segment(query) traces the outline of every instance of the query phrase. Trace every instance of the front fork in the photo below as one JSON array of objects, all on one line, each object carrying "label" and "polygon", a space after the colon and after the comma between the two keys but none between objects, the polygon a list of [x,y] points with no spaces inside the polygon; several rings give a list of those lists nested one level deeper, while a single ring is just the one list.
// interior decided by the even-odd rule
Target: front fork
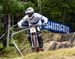
[{"label": "front fork", "polygon": [[36,53],[37,52],[39,51],[39,44],[38,40],[37,33],[32,33],[31,37],[32,47]]}]

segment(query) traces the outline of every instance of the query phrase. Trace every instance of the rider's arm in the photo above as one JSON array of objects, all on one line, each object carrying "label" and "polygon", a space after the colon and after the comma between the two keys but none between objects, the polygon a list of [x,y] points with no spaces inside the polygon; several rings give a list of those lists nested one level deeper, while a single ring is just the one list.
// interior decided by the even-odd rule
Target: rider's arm
[{"label": "rider's arm", "polygon": [[39,18],[41,21],[42,19],[42,22],[46,24],[48,22],[48,18],[44,16],[37,13],[35,13],[35,16]]},{"label": "rider's arm", "polygon": [[48,21],[48,18],[44,16],[43,15],[41,20],[44,22],[45,25]]},{"label": "rider's arm", "polygon": [[18,22],[18,27],[20,28],[24,28],[24,26],[22,24],[27,20],[25,19],[29,16],[25,15],[27,16],[23,17],[23,19],[20,19],[22,20]]}]

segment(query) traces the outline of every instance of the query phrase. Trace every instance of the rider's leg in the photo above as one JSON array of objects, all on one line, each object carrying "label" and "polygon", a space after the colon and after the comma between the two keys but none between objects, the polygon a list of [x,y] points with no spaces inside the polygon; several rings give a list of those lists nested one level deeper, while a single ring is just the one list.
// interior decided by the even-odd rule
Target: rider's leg
[{"label": "rider's leg", "polygon": [[39,33],[38,36],[38,41],[40,50],[43,51],[44,50],[43,47],[43,40],[41,36],[41,33]]}]

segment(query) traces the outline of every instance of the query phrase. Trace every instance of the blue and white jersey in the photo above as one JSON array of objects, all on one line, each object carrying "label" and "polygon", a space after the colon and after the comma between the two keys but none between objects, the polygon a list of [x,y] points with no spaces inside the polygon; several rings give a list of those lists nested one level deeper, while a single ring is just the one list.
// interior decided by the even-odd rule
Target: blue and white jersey
[{"label": "blue and white jersey", "polygon": [[41,24],[44,23],[46,24],[48,22],[48,18],[37,13],[32,13],[34,14],[30,17],[27,15],[22,18],[24,19],[20,19],[22,20],[18,22],[18,25],[20,28],[24,28],[24,25],[28,24],[28,26],[35,24],[39,25],[43,25]]}]

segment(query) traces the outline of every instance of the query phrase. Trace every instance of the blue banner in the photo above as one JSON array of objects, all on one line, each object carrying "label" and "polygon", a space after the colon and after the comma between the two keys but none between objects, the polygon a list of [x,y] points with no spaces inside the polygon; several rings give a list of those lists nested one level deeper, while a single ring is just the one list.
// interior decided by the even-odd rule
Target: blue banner
[{"label": "blue banner", "polygon": [[62,33],[70,33],[70,27],[61,23],[59,23],[52,21],[49,20],[47,24],[44,26],[43,25],[43,29],[44,29],[55,32]]}]

